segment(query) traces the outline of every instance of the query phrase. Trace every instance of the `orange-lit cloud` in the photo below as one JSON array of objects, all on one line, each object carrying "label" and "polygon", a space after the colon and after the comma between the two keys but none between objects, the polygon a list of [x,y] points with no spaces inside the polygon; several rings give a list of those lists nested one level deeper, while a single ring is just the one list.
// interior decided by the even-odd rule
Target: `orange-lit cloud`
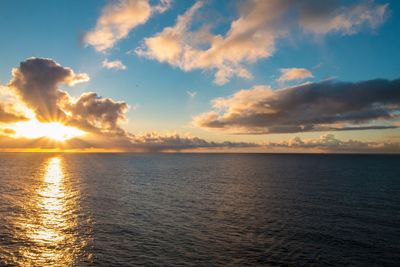
[{"label": "orange-lit cloud", "polygon": [[311,78],[313,77],[312,72],[304,68],[285,68],[280,70],[281,74],[277,81],[281,82],[297,80],[302,80],[307,78]]},{"label": "orange-lit cloud", "polygon": [[1,103],[0,104],[0,123],[7,123],[21,121],[27,120],[28,118],[23,115],[24,114],[19,113],[12,109],[12,107],[6,107],[8,106]]},{"label": "orange-lit cloud", "polygon": [[379,5],[372,2],[356,4],[349,6],[340,5],[340,1],[332,1],[328,4],[324,1],[288,0],[270,0],[266,1],[252,0],[246,0],[239,8],[239,17],[231,22],[229,30],[224,34],[213,34],[210,23],[205,24],[197,30],[192,30],[192,23],[194,16],[204,5],[204,1],[198,1],[182,15],[177,18],[175,25],[165,28],[160,32],[151,37],[145,38],[143,45],[135,50],[137,55],[164,62],[186,71],[198,69],[215,70],[215,83],[221,85],[229,81],[232,77],[251,78],[252,76],[246,65],[256,62],[257,60],[270,57],[275,52],[277,39],[289,35],[293,29],[299,28],[307,33],[321,35],[333,32],[344,34],[353,34],[365,27],[374,29],[384,22],[387,15],[388,5]]},{"label": "orange-lit cloud", "polygon": [[171,1],[167,0],[161,0],[158,5],[152,6],[150,5],[149,0],[120,0],[111,2],[103,8],[101,15],[98,19],[95,28],[89,32],[85,34],[84,39],[85,44],[93,46],[98,52],[103,52],[112,47],[120,40],[127,37],[130,31],[134,28],[146,22],[151,16],[155,12],[161,13],[167,10],[171,6]]}]

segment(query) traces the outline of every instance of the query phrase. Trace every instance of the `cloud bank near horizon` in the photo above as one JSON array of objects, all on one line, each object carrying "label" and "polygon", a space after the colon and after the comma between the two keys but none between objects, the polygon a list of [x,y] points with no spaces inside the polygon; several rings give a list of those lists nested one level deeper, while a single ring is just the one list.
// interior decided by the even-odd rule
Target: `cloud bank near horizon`
[{"label": "cloud bank near horizon", "polygon": [[322,135],[318,138],[304,139],[296,136],[287,140],[276,142],[262,142],[258,143],[244,142],[214,142],[196,137],[186,136],[181,136],[177,134],[168,134],[148,133],[140,135],[131,135],[130,138],[118,137],[107,137],[103,135],[96,135],[88,137],[76,138],[64,142],[58,143],[45,138],[39,138],[31,139],[20,137],[12,137],[12,133],[7,133],[4,129],[0,131],[0,151],[6,151],[47,150],[59,149],[67,151],[80,151],[105,152],[109,151],[120,152],[199,152],[227,152],[260,153],[400,153],[400,142],[390,141],[373,142],[353,140],[342,140],[337,138],[331,134]]},{"label": "cloud bank near horizon", "polygon": [[[8,85],[0,87],[0,149],[50,149],[54,148],[78,150],[103,149],[132,152],[183,151],[271,152],[278,151],[288,152],[297,150],[339,152],[378,152],[387,153],[400,152],[399,142],[365,142],[350,140],[340,140],[331,135],[325,135],[317,140],[295,138],[287,141],[275,142],[215,142],[189,135],[151,133],[137,134],[130,133],[123,128],[123,124],[127,119],[125,114],[130,106],[125,102],[102,97],[94,92],[85,92],[74,98],[67,92],[60,89],[61,85],[71,86],[90,80],[86,73],[75,73],[72,69],[62,66],[53,60],[46,58],[28,58],[12,71],[12,77]],[[200,127],[226,130],[231,128],[244,130],[248,134],[314,131],[368,129],[398,127],[395,123],[382,126],[369,126],[368,121],[390,121],[397,118],[400,106],[400,80],[371,80],[357,83],[342,83],[332,82],[310,83],[274,91],[270,87],[260,86],[247,90],[242,90],[227,98],[219,98],[214,101],[214,107],[223,113],[203,114],[195,118],[196,124]],[[11,126],[14,122],[36,119],[42,123],[57,122],[86,131],[86,135],[62,142],[58,142],[44,137],[38,138],[25,138],[17,135]],[[342,123],[353,123],[349,126],[343,126]]]},{"label": "cloud bank near horizon", "polygon": [[368,142],[349,139],[350,140],[341,140],[337,138],[332,134],[325,134],[317,138],[303,139],[297,136],[291,138],[287,141],[275,142],[269,142],[264,144],[264,146],[270,148],[271,150],[278,149],[283,149],[283,151],[290,148],[290,151],[302,151],[307,152],[311,151],[318,152],[345,153],[400,153],[400,143],[392,141],[380,142]]}]

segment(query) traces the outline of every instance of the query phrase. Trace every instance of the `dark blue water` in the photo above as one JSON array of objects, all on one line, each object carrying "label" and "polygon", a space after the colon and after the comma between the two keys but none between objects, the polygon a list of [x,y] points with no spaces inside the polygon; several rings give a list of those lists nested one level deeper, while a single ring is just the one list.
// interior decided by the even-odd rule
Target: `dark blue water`
[{"label": "dark blue water", "polygon": [[400,266],[400,156],[366,155],[288,155],[242,154],[33,154],[0,154],[0,264],[26,266],[88,265],[101,266],[166,265],[206,266]]}]

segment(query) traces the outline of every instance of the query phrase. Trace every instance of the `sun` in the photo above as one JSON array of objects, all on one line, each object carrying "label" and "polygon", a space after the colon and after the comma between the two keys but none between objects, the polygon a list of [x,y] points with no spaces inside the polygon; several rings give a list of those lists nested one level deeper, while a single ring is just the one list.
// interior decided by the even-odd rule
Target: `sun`
[{"label": "sun", "polygon": [[73,127],[63,125],[62,123],[56,122],[42,123],[35,119],[25,122],[21,122],[17,123],[10,127],[16,132],[16,136],[20,137],[33,138],[31,139],[45,137],[57,141],[65,141],[85,134],[85,132]]}]

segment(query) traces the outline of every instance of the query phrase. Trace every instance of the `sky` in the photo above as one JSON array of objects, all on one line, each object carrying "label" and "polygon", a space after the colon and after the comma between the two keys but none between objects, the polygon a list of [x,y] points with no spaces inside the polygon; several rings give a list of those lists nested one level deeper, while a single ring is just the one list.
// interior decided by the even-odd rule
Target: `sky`
[{"label": "sky", "polygon": [[326,1],[304,0],[242,0],[234,1],[192,0],[42,1],[3,0],[0,4],[0,148],[5,151],[23,150],[108,151],[192,151],[265,152],[346,152],[400,153],[400,148],[400,50],[400,3],[396,1],[372,0]]}]

